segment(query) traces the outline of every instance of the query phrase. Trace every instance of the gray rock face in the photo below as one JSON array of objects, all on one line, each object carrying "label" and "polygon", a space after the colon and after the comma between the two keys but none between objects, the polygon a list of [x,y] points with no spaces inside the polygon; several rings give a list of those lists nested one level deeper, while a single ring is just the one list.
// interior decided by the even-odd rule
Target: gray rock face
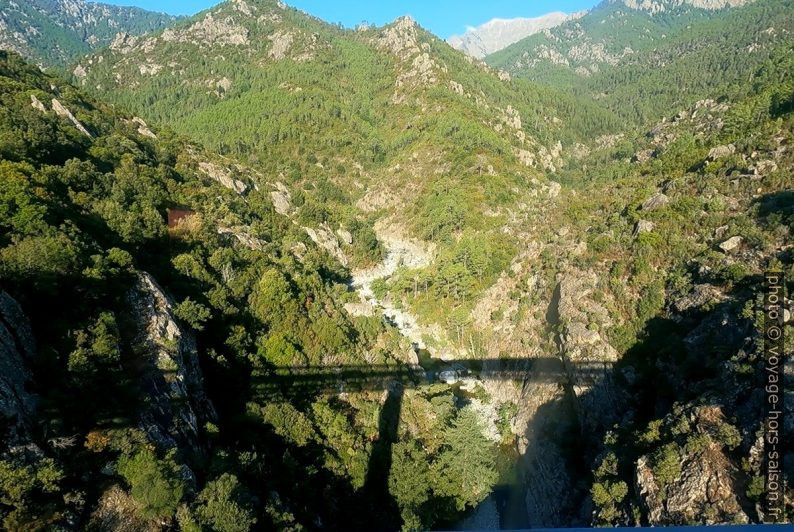
[{"label": "gray rock face", "polygon": [[204,393],[202,373],[199,364],[195,338],[188,332],[181,329],[173,316],[173,303],[151,276],[140,272],[137,284],[127,296],[137,328],[137,342],[144,367],[142,381],[148,401],[140,413],[141,427],[153,441],[164,448],[201,449],[199,430],[202,423],[215,418],[214,408]]},{"label": "gray rock face", "polygon": [[635,226],[634,233],[635,237],[641,234],[651,232],[655,227],[654,223],[646,220],[639,220]]},{"label": "gray rock face", "polygon": [[710,150],[708,154],[708,159],[715,160],[729,156],[736,152],[736,147],[732,144],[727,145],[723,145],[715,147]]},{"label": "gray rock face", "polygon": [[596,427],[609,426],[614,420],[616,413],[621,410],[617,407],[616,389],[611,377],[611,367],[618,359],[618,353],[602,335],[600,331],[608,330],[612,323],[608,310],[592,298],[596,288],[598,280],[596,275],[574,270],[566,273],[560,282],[559,289],[558,315],[562,330],[560,337],[560,347],[566,371],[570,379],[576,399],[576,405],[582,429],[584,434],[591,434]]},{"label": "gray rock face", "polygon": [[544,30],[558,26],[571,18],[568,14],[561,12],[553,12],[542,16],[532,18],[494,19],[477,27],[468,29],[463,35],[450,37],[446,40],[452,47],[461,51],[468,55],[479,59],[498,51],[524,38]]},{"label": "gray rock face", "polygon": [[36,348],[29,322],[16,301],[4,292],[0,292],[0,417],[9,420],[10,433],[8,440],[12,445],[23,443],[27,438],[30,420],[36,405],[35,397],[25,389],[31,378],[27,363],[34,355]]},{"label": "gray rock face", "polygon": [[55,113],[59,116],[66,119],[72,123],[81,133],[89,137],[93,137],[90,133],[76,118],[71,112],[71,111],[62,105],[58,100],[53,98],[52,101],[52,108]]},{"label": "gray rock face", "polygon": [[683,312],[694,309],[697,309],[710,302],[718,302],[725,298],[722,293],[712,285],[708,284],[700,284],[695,286],[691,292],[675,301],[673,305],[676,311]]},{"label": "gray rock face", "polygon": [[245,183],[235,178],[231,170],[230,169],[211,162],[202,161],[198,163],[199,170],[225,187],[239,194],[244,194],[248,188]]},{"label": "gray rock face", "polygon": [[611,4],[619,2],[632,9],[650,12],[651,14],[662,13],[669,10],[684,6],[688,6],[706,10],[716,10],[731,7],[738,7],[752,2],[754,0],[610,0]]}]

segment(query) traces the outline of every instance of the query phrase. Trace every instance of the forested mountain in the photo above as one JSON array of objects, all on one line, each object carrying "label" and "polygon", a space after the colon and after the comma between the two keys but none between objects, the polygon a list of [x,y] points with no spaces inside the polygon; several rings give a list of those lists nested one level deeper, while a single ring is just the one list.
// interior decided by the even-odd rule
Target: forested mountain
[{"label": "forested mountain", "polygon": [[512,74],[592,97],[633,123],[642,124],[657,119],[674,107],[684,107],[704,97],[736,96],[735,92],[751,89],[747,74],[767,64],[781,60],[780,45],[791,40],[789,32],[794,15],[794,4],[786,0],[766,0],[728,9],[726,3],[657,2],[641,3],[605,2],[582,18],[526,39],[487,58],[487,62]]},{"label": "forested mountain", "polygon": [[[0,55],[0,499],[0,518],[8,529],[193,530],[372,530],[761,522],[762,357],[758,324],[760,272],[780,269],[794,281],[794,153],[794,91],[791,14],[786,0],[610,2],[533,40],[576,31],[608,50],[630,42],[633,52],[588,74],[541,68],[509,74],[459,53],[406,17],[380,28],[340,29],[272,0],[231,0],[152,34],[121,37],[69,67],[73,85],[39,71],[11,52]],[[759,47],[745,54],[751,35]]]},{"label": "forested mountain", "polygon": [[142,9],[116,6],[79,0],[0,0],[0,48],[15,51],[39,65],[45,67],[68,64],[95,49],[108,46],[119,33],[136,35],[162,28],[174,22],[178,18],[159,13],[148,12]]}]

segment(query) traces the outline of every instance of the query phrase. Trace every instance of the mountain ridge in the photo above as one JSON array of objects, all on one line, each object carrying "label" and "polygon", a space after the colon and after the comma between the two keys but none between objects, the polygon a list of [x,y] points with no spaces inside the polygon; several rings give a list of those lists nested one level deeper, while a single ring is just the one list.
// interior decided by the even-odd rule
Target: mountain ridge
[{"label": "mountain ridge", "polygon": [[468,28],[464,34],[451,36],[446,40],[452,47],[478,59],[500,50],[534,33],[557,26],[568,20],[582,15],[580,13],[568,14],[558,11],[531,18],[522,17],[509,19],[496,18],[476,27]]}]

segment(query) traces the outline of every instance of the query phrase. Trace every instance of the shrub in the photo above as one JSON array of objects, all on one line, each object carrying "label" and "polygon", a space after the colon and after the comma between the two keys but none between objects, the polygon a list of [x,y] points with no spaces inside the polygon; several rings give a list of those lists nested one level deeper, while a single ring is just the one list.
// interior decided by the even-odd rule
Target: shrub
[{"label": "shrub", "polygon": [[215,532],[247,532],[256,523],[256,519],[242,501],[242,487],[234,475],[226,473],[215,480],[208,483],[197,499],[199,504],[195,512],[199,522]]},{"label": "shrub", "polygon": [[118,463],[118,472],[128,483],[132,497],[140,504],[140,511],[143,518],[164,518],[174,515],[185,491],[184,482],[178,477],[178,467],[170,456],[161,462],[152,451],[145,447],[132,454],[123,454]]}]

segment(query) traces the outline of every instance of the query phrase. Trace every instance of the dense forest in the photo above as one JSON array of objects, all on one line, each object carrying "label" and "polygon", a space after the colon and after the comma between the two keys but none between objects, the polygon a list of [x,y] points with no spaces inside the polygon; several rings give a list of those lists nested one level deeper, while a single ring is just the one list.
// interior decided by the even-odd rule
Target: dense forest
[{"label": "dense forest", "polygon": [[[586,15],[477,61],[453,49],[406,17],[384,27],[339,28],[271,0],[232,0],[153,33],[135,36],[147,18],[90,55],[46,73],[15,52],[0,51],[0,521],[8,530],[355,530],[756,523],[764,520],[762,463],[758,460],[761,417],[760,275],[778,269],[794,284],[794,156],[790,148],[794,132],[794,13],[788,0],[763,0],[714,12],[689,7],[650,14],[608,1]],[[541,61],[552,40],[561,58],[585,47],[627,53],[618,60],[563,65]]]}]

